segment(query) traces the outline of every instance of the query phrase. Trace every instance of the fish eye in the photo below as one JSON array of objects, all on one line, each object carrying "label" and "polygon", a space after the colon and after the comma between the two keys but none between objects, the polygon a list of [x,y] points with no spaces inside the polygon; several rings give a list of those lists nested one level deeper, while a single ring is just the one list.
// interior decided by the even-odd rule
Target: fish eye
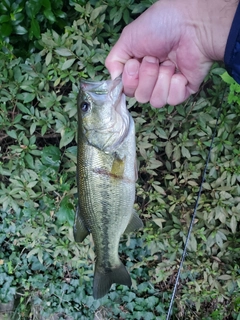
[{"label": "fish eye", "polygon": [[83,101],[80,106],[82,111],[85,113],[86,112],[90,109],[90,103],[89,103],[85,101]]}]

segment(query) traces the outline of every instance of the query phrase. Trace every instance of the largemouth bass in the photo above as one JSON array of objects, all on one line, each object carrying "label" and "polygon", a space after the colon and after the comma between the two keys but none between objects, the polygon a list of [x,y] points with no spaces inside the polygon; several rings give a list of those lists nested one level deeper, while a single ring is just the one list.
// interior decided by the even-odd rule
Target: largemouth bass
[{"label": "largemouth bass", "polygon": [[79,200],[74,227],[74,237],[76,242],[82,242],[90,232],[93,238],[96,256],[93,287],[93,295],[95,299],[103,297],[109,290],[113,283],[131,286],[131,279],[126,269],[119,258],[118,249],[121,235],[125,232],[130,232],[142,227],[142,222],[133,208],[135,197],[135,182],[137,178],[136,159],[135,132],[134,122],[126,107],[125,96],[122,92],[123,88],[121,78],[117,78],[113,81],[109,80],[97,82],[81,81],[80,92],[78,98],[78,140],[77,173],[78,196]]}]

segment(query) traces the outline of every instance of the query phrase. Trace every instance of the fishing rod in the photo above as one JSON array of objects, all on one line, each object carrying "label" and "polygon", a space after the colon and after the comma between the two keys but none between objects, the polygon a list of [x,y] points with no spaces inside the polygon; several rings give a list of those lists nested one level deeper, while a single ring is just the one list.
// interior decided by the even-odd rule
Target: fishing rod
[{"label": "fishing rod", "polygon": [[178,270],[176,279],[171,298],[166,320],[170,320],[171,318],[172,310],[175,297],[177,290],[178,284],[182,269],[185,259],[187,251],[187,248],[191,233],[193,227],[196,214],[198,205],[202,191],[203,184],[205,180],[206,173],[210,158],[211,152],[216,134],[221,113],[224,96],[226,89],[227,86],[225,86],[221,100],[216,120],[216,124],[214,128],[214,131],[212,135],[210,147],[208,153],[207,159],[205,165],[200,186],[195,205],[188,231],[183,251],[180,263]]}]

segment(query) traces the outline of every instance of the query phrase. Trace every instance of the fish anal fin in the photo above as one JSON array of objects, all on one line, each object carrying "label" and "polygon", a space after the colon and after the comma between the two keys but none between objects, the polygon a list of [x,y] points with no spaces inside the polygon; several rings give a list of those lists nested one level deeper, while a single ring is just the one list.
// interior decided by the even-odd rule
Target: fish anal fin
[{"label": "fish anal fin", "polygon": [[87,229],[84,224],[83,220],[80,215],[79,208],[78,208],[75,215],[75,220],[73,229],[74,239],[75,241],[80,243],[81,242],[84,240],[89,233]]},{"label": "fish anal fin", "polygon": [[129,233],[137,230],[141,228],[143,228],[143,223],[141,219],[139,217],[135,210],[133,210],[133,212],[127,227],[126,228],[124,232],[125,233]]},{"label": "fish anal fin", "polygon": [[120,265],[115,268],[104,270],[105,269],[96,265],[94,276],[93,291],[93,295],[94,299],[99,299],[106,295],[109,291],[111,287],[111,285],[115,283],[118,284],[127,285],[125,286],[131,287],[132,283],[130,276],[127,270],[120,260]]}]

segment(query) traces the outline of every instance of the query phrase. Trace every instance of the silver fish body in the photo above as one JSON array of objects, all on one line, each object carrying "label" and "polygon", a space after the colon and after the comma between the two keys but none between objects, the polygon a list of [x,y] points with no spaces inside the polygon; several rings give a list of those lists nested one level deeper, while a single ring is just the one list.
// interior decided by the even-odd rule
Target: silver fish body
[{"label": "silver fish body", "polygon": [[109,80],[100,82],[82,81],[78,101],[78,145],[77,178],[79,204],[75,219],[74,230],[74,237],[77,242],[81,242],[91,232],[95,246],[96,262],[94,275],[93,296],[97,299],[103,297],[109,290],[112,284],[116,283],[131,286],[131,279],[126,269],[119,258],[118,249],[121,235],[125,232],[130,232],[143,226],[142,222],[134,210],[136,172],[136,154],[134,122],[126,107],[125,97],[122,91],[122,80],[118,78],[113,81]]}]

